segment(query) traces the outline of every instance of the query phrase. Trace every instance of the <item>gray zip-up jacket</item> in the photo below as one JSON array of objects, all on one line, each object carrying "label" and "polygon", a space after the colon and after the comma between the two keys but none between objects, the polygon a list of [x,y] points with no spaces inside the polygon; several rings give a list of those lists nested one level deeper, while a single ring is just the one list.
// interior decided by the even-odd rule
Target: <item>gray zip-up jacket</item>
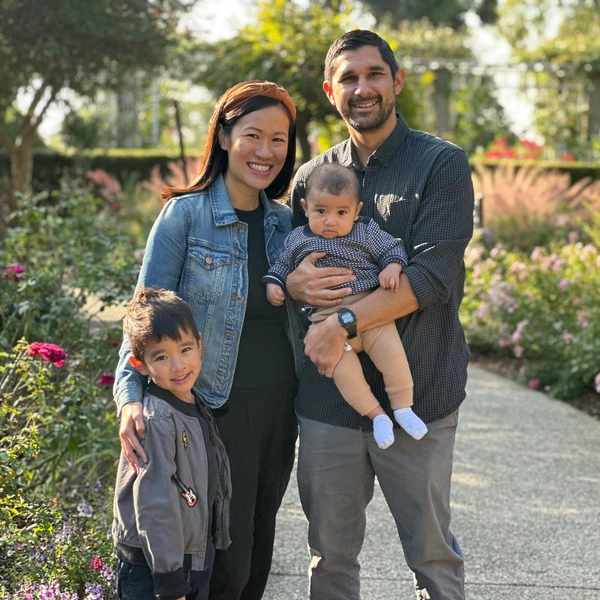
[{"label": "gray zip-up jacket", "polygon": [[[201,400],[197,399],[196,406],[183,402],[151,382],[144,398],[144,416],[147,432],[142,444],[148,456],[148,463],[140,462],[141,472],[137,476],[121,453],[115,490],[114,507],[113,539],[117,550],[124,548],[139,554],[140,548],[153,576],[156,597],[161,598],[178,598],[192,591],[185,576],[185,570],[204,570],[211,527],[214,544],[218,550],[229,547],[229,504],[231,496],[230,468],[224,445],[216,429],[212,415]],[[207,447],[216,457],[217,477],[209,483],[209,459],[215,464],[215,457],[207,455]],[[208,438],[204,435],[196,407],[207,424]],[[209,506],[209,489],[215,499],[213,506]]]}]

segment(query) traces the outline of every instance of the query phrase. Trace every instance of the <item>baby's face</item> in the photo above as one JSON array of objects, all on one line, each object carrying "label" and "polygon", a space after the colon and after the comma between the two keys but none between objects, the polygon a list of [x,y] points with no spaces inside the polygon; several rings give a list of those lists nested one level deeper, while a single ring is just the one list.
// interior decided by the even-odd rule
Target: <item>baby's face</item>
[{"label": "baby's face", "polygon": [[314,190],[306,200],[302,198],[301,203],[309,222],[309,226],[312,232],[321,237],[328,238],[344,237],[350,233],[354,223],[358,217],[362,205],[353,193],[344,192],[338,196],[319,190]]}]

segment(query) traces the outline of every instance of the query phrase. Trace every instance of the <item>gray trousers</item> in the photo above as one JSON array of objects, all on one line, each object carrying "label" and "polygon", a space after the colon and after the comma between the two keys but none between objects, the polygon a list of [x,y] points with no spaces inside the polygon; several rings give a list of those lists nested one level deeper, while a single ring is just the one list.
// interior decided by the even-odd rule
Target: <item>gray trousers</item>
[{"label": "gray trousers", "polygon": [[359,555],[364,540],[366,520],[365,510],[373,495],[375,474],[395,521],[407,564],[414,574],[417,598],[435,600],[464,600],[464,568],[461,550],[450,530],[450,489],[455,435],[458,419],[458,410],[447,417],[428,424],[428,434],[417,442],[402,430],[395,429],[396,441],[384,451],[378,448],[372,433],[329,425],[300,417],[300,445],[298,463],[298,480],[301,503],[309,524],[308,540],[311,559],[309,571],[310,600],[360,600]]}]

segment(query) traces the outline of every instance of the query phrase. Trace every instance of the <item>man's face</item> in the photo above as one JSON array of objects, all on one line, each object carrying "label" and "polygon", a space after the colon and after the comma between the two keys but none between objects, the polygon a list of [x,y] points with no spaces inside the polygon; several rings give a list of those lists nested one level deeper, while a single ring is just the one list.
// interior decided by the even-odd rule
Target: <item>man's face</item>
[{"label": "man's face", "polygon": [[390,67],[382,58],[378,48],[374,46],[365,46],[356,50],[343,52],[335,60],[331,82],[324,82],[323,87],[330,101],[336,108],[349,127],[360,133],[374,132],[380,129],[386,124],[395,119],[395,98],[401,91],[404,81],[404,73],[400,68],[396,74],[392,75]]}]

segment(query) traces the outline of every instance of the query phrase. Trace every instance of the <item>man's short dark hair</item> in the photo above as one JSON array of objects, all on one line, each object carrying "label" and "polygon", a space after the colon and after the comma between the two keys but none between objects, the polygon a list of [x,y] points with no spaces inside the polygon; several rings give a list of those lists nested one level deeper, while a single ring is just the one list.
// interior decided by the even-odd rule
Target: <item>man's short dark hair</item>
[{"label": "man's short dark hair", "polygon": [[345,192],[354,195],[358,204],[359,200],[359,185],[356,173],[351,169],[336,163],[325,163],[319,165],[311,172],[306,181],[305,188],[305,200],[308,201],[310,194],[315,191],[320,191],[337,196]]},{"label": "man's short dark hair", "polygon": [[190,307],[172,291],[141,286],[127,305],[123,321],[124,330],[128,338],[133,356],[138,360],[143,361],[145,348],[148,341],[154,341],[159,342],[165,337],[177,342],[181,340],[182,332],[187,332],[192,334],[197,341],[201,338],[196,326]]},{"label": "man's short dark hair", "polygon": [[334,63],[336,58],[343,53],[347,51],[354,51],[366,46],[375,46],[379,51],[383,60],[388,64],[391,70],[392,76],[394,76],[400,67],[389,44],[382,38],[378,35],[368,30],[354,30],[346,33],[333,42],[329,49],[325,60],[324,77],[327,82],[331,82],[334,72]]}]

